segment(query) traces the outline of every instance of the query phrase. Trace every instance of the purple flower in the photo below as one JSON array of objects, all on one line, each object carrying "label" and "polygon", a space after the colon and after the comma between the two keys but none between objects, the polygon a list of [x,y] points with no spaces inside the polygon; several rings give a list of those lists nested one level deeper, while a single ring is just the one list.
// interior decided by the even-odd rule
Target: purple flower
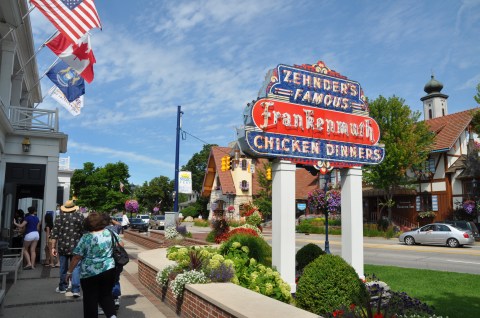
[{"label": "purple flower", "polygon": [[134,213],[138,212],[139,206],[138,202],[136,200],[130,199],[132,200],[127,200],[125,203],[125,207],[126,211],[130,212],[134,212]]},{"label": "purple flower", "polygon": [[466,200],[465,202],[464,200],[463,206],[464,210],[469,214],[473,214],[472,213],[475,208],[475,202],[472,200]]}]

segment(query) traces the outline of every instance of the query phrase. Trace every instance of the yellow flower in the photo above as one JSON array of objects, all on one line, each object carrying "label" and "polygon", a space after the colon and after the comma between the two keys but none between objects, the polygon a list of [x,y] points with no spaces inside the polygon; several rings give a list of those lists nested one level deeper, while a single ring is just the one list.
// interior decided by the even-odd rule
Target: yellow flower
[{"label": "yellow flower", "polygon": [[251,258],[250,261],[250,265],[252,266],[256,265],[257,262],[256,261],[254,258]]},{"label": "yellow flower", "polygon": [[242,251],[243,251],[248,254],[249,253],[249,249],[248,246],[243,246],[241,247]]},{"label": "yellow flower", "polygon": [[238,242],[233,242],[232,245],[233,248],[238,248],[242,245]]},{"label": "yellow flower", "polygon": [[273,293],[273,285],[270,283],[266,283],[265,286],[265,291],[266,295],[269,295]]}]

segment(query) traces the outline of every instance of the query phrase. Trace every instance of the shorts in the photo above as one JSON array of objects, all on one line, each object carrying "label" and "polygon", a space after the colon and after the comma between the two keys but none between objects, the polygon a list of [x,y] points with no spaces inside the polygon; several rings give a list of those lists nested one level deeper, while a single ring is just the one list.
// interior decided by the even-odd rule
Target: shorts
[{"label": "shorts", "polygon": [[36,231],[32,231],[34,232],[31,232],[25,235],[24,240],[25,241],[38,241],[39,239],[39,233]]}]

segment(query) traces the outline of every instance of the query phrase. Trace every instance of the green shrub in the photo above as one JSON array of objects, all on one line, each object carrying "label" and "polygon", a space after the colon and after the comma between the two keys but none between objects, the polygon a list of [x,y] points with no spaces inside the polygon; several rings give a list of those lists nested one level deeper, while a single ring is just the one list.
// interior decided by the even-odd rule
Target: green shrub
[{"label": "green shrub", "polygon": [[239,242],[243,246],[247,246],[249,250],[248,254],[249,258],[254,258],[257,262],[266,266],[271,266],[272,256],[272,249],[270,245],[262,238],[249,235],[237,234],[232,236],[220,246],[220,252],[223,256],[227,253],[234,241],[235,242]]},{"label": "green shrub", "polygon": [[245,221],[237,220],[227,220],[228,225],[231,227],[238,227],[243,225],[247,223]]},{"label": "green shrub", "polygon": [[306,266],[313,261],[318,257],[326,253],[317,245],[312,243],[310,243],[300,248],[296,254],[297,269],[301,272],[304,268]]},{"label": "green shrub", "polygon": [[216,234],[214,230],[213,230],[209,232],[206,238],[206,241],[211,243],[215,243],[215,240]]},{"label": "green shrub", "polygon": [[194,226],[203,227],[209,227],[210,225],[209,221],[208,220],[200,219],[196,218],[198,219],[194,219]]},{"label": "green shrub", "polygon": [[364,302],[367,296],[366,288],[353,268],[339,256],[328,254],[323,254],[304,268],[303,274],[298,281],[296,295],[296,303],[298,307],[319,315],[325,315],[334,311],[335,309],[353,304],[359,304]]},{"label": "green shrub", "polygon": [[193,205],[191,205],[183,209],[182,210],[181,212],[184,218],[190,216],[193,218],[197,217],[200,213],[197,209],[197,207]]}]

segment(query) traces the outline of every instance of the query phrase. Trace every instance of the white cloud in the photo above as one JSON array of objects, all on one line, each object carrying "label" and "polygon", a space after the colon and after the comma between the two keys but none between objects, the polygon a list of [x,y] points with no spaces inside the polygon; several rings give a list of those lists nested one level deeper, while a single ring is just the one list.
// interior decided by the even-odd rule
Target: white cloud
[{"label": "white cloud", "polygon": [[174,166],[172,163],[163,161],[150,156],[146,156],[136,152],[123,151],[110,148],[106,147],[98,147],[85,144],[78,143],[74,141],[70,140],[67,147],[71,148],[72,152],[86,152],[92,154],[100,155],[116,160],[132,162],[143,164],[150,164],[157,165],[161,166],[165,168],[173,168]]}]

